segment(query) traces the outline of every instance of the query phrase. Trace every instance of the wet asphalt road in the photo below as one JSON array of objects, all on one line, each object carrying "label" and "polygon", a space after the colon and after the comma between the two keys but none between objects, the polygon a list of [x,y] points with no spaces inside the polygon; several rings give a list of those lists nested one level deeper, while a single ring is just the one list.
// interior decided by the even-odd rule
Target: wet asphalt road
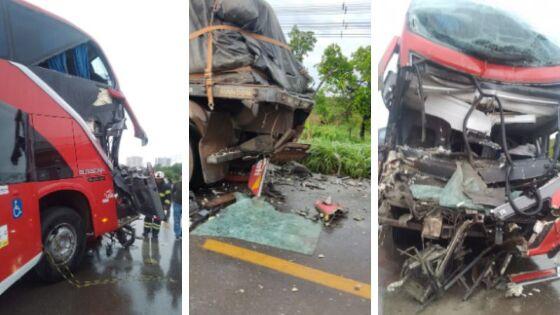
[{"label": "wet asphalt road", "polygon": [[[23,314],[59,315],[74,314],[94,315],[127,314],[181,314],[181,241],[175,241],[171,225],[163,226],[159,236],[159,242],[139,239],[128,249],[124,249],[117,243],[111,257],[106,255],[105,247],[92,251],[85,257],[80,269],[75,273],[76,279],[81,281],[107,279],[122,279],[113,284],[104,284],[83,288],[77,288],[66,282],[47,284],[39,282],[30,274],[22,279],[0,296],[0,314],[18,315]],[[142,221],[135,221],[136,235],[142,235]]]},{"label": "wet asphalt road", "polygon": [[[526,287],[524,291],[526,297],[510,298],[505,298],[505,292],[500,290],[479,288],[470,299],[465,302],[461,301],[465,291],[461,286],[456,286],[444,296],[426,307],[420,314],[494,315],[501,314],[533,314],[537,315],[559,314],[560,296],[560,281],[545,283]],[[385,240],[383,246],[379,246],[379,290],[380,294],[379,307],[380,314],[388,315],[401,314],[414,314],[420,310],[420,304],[415,300],[402,291],[388,292],[386,288],[390,283],[399,280],[400,267],[403,259],[394,248],[389,235]],[[508,273],[513,273],[553,267],[553,262],[544,256],[533,259],[514,259]]]},{"label": "wet asphalt road", "polygon": [[[207,238],[190,235],[190,295],[189,299],[190,315],[232,314],[370,314],[370,300],[258,266],[203,249],[201,246]],[[330,183],[319,183],[326,186],[326,190],[303,189],[297,186],[283,185],[274,187],[287,196],[285,204],[274,204],[279,209],[286,211],[303,207],[313,207],[314,200],[331,195],[334,202],[339,202],[350,210],[348,217],[340,221],[339,225],[330,229],[323,228],[314,255],[306,255],[238,240],[221,238],[220,241],[263,253],[364,283],[370,284],[371,245],[370,232],[370,203],[369,182],[363,190]],[[317,258],[320,253],[325,258]],[[356,222],[355,217],[363,220]],[[296,286],[297,292],[291,291]]]}]

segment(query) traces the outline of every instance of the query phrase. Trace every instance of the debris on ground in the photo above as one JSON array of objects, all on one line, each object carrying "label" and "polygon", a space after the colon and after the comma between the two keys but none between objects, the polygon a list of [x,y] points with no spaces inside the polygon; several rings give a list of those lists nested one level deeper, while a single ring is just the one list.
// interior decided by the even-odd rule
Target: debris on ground
[{"label": "debris on ground", "polygon": [[329,196],[324,200],[317,200],[314,205],[317,211],[325,226],[330,226],[334,221],[346,216],[347,213],[340,204],[331,202],[333,197]]},{"label": "debris on ground", "polygon": [[524,288],[523,287],[523,286],[518,284],[510,283],[507,287],[505,295],[507,297],[518,297],[522,296]]},{"label": "debris on ground", "polygon": [[225,237],[229,237],[297,252],[309,255],[313,253],[317,244],[321,230],[321,226],[309,220],[302,218],[296,214],[279,212],[272,205],[262,198],[250,198],[240,193],[236,193],[236,202],[221,210],[220,216],[210,221],[205,222],[195,229],[191,234],[198,235]]},{"label": "debris on ground", "polygon": [[202,203],[202,207],[207,208],[213,208],[230,204],[234,202],[236,198],[234,193],[230,192],[222,195],[220,195],[212,199]]},{"label": "debris on ground", "polygon": [[268,197],[271,199],[272,199],[283,202],[285,201],[285,197],[280,191],[275,188],[273,183],[269,182],[267,182],[264,188],[264,196]]},{"label": "debris on ground", "polygon": [[398,281],[396,281],[388,285],[387,290],[389,292],[393,292],[395,291],[403,285],[406,279],[402,279]]},{"label": "debris on ground", "polygon": [[[311,173],[304,165],[292,161],[281,165],[269,164],[265,183],[262,192],[263,198],[281,212],[291,212],[314,222],[324,219],[313,204],[303,205],[299,208],[282,210],[289,196],[284,192],[280,191],[279,187],[293,187],[293,190],[315,192],[325,190],[325,185],[334,184],[344,189],[349,189],[363,193],[366,198],[369,194],[369,187],[368,180],[358,180],[347,177],[337,177]],[[228,204],[232,202],[234,193],[238,192],[250,194],[247,184],[248,175],[237,171],[229,174],[226,181],[210,188],[199,189],[196,193],[190,192],[191,201],[190,205],[196,204],[197,208],[190,207],[191,230],[197,226],[223,210]],[[358,222],[365,220],[365,216],[354,211],[352,219]],[[331,216],[329,221],[324,224],[332,227],[336,223]],[[344,215],[349,211],[342,210],[334,217],[339,217],[340,214]],[[370,210],[362,208],[365,214]]]},{"label": "debris on ground", "polygon": [[305,166],[297,162],[293,161],[292,161],[282,166],[282,170],[285,175],[294,175],[300,178],[307,178],[312,176],[312,172]]}]

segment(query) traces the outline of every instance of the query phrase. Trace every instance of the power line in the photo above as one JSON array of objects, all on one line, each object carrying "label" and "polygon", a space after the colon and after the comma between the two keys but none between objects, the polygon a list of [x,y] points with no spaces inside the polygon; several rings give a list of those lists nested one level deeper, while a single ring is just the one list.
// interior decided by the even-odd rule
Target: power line
[{"label": "power line", "polygon": [[348,25],[343,26],[341,25],[325,25],[307,26],[303,26],[298,24],[294,24],[292,25],[285,25],[281,27],[284,29],[289,29],[291,30],[295,25],[300,30],[306,31],[311,30],[311,31],[316,30],[322,30],[327,29],[325,30],[340,29],[344,30],[357,29],[367,29],[367,30],[371,29],[371,25],[354,25],[356,26]]},{"label": "power line", "polygon": [[361,3],[346,3],[342,5],[336,4],[327,4],[323,5],[309,4],[294,5],[286,6],[273,6],[274,11],[298,10],[304,9],[311,8],[319,10],[336,10],[347,11],[356,9],[361,8],[371,8],[371,3],[367,2]]},{"label": "power line", "polygon": [[[309,31],[313,32],[315,37],[319,38],[371,38],[371,3],[360,1],[343,1],[338,3],[317,5],[319,4],[285,5],[273,6],[285,34],[289,39],[289,32],[294,26],[303,31]],[[305,20],[302,21],[304,15]]]},{"label": "power line", "polygon": [[314,34],[315,38],[371,38],[371,34],[344,34],[346,33],[340,34],[336,34],[332,33],[334,34]]}]

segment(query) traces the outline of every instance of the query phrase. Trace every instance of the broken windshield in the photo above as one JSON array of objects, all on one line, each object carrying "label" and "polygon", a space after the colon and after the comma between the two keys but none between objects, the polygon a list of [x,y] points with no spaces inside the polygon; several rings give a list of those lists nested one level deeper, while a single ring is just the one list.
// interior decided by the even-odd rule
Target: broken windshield
[{"label": "broken windshield", "polygon": [[408,26],[410,30],[430,40],[492,63],[514,66],[531,67],[560,65],[560,41],[555,22],[557,17],[545,18],[549,14],[556,14],[557,10],[551,7],[550,3],[540,0],[528,2],[524,1],[493,0],[489,1],[471,0],[445,1],[439,0],[413,0],[408,13]]}]

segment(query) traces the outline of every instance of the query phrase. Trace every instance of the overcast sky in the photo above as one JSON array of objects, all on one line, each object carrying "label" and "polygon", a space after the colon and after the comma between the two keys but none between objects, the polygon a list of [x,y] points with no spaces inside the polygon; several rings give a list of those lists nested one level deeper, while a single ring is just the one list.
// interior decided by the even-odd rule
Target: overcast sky
[{"label": "overcast sky", "polygon": [[188,3],[184,1],[170,1],[96,0],[28,0],[28,1],[60,16],[75,24],[93,37],[99,44],[107,56],[118,79],[121,88],[149,137],[149,144],[142,148],[140,141],[132,136],[132,129],[126,132],[121,145],[121,162],[125,162],[126,156],[137,155],[144,157],[144,161],[152,161],[157,157],[171,157],[178,162],[186,149],[187,131],[188,63],[187,59],[188,41]]},{"label": "overcast sky", "polygon": [[[179,160],[186,149],[187,132],[186,127],[188,95],[187,91],[188,77],[188,5],[187,1],[175,1],[89,0],[27,0],[60,16],[75,24],[96,39],[109,59],[123,91],[149,137],[149,144],[142,148],[139,141],[132,137],[132,130],[127,131],[121,145],[121,161],[124,162],[127,156],[138,155],[144,157],[144,161],[153,161],[155,157],[166,156]],[[305,59],[305,65],[315,77],[315,65],[320,62],[322,52],[329,44],[336,42],[343,48],[343,52],[348,56],[359,47],[369,44],[370,38],[338,38],[319,38],[315,50]],[[341,8],[343,1],[323,0],[268,0],[273,6],[290,7],[331,4]],[[310,13],[282,19],[286,23],[315,21],[328,22],[342,22],[343,16],[335,14],[329,15],[316,14]],[[370,0],[351,0],[346,3],[368,3]],[[364,12],[365,16],[360,14],[359,19],[369,19],[368,12]]]},{"label": "overcast sky", "polygon": [[[411,0],[395,0],[391,1],[375,1],[375,10],[373,10],[374,27],[373,28],[373,37],[375,41],[373,48],[372,62],[375,66],[374,77],[377,78],[377,65],[389,43],[394,36],[400,36],[404,25],[406,12]],[[373,93],[372,116],[373,126],[377,127],[381,127],[385,126],[388,118],[388,113],[378,91],[374,89]],[[378,85],[374,83],[374,88]]]},{"label": "overcast sky", "polygon": [[[349,1],[339,0],[267,0],[274,7],[286,7],[309,6],[313,5],[324,6],[328,5],[334,8],[341,8],[340,14],[323,14],[319,11],[312,11],[307,14],[294,15],[286,19],[284,15],[279,16],[281,24],[283,22],[292,24],[312,22],[337,23],[342,24],[342,21],[371,20],[371,10],[367,10],[358,14],[354,14],[345,17],[342,10],[342,4],[345,3],[350,7],[354,4],[359,3],[361,4],[370,2],[370,0],[353,0]],[[326,47],[333,43],[337,43],[341,47],[344,54],[349,57],[355,50],[362,46],[371,45],[371,38],[361,37],[355,38],[341,37],[319,37],[314,50],[304,59],[304,65],[309,71],[312,76],[317,80],[317,70],[315,66],[321,61],[322,53]],[[289,37],[285,38],[289,41]],[[289,29],[284,31],[289,32]],[[356,31],[350,31],[355,33]]]}]

